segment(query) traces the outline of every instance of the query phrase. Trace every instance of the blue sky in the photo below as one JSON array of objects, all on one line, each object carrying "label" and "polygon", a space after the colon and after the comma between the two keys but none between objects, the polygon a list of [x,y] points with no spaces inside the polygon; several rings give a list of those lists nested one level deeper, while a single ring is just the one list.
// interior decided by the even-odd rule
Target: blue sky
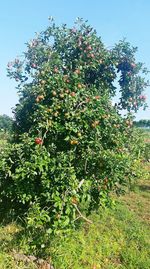
[{"label": "blue sky", "polygon": [[[20,0],[0,0],[0,38],[1,36],[0,47],[0,114],[12,115],[11,112],[11,108],[14,107],[18,100],[17,91],[15,88],[16,83],[8,78],[6,72],[6,67],[8,62],[21,54],[26,48],[25,43],[34,37],[34,33],[45,29],[48,24],[48,17],[53,16],[57,24],[67,23],[70,27],[78,16],[88,20],[91,25],[96,29],[106,46],[112,46],[124,37],[133,45],[138,47],[137,60],[145,63],[150,71],[150,2],[149,0],[89,0]],[[143,118],[147,119],[150,118],[150,109],[147,109],[145,112],[141,111],[137,113],[137,119]],[[150,106],[150,88],[145,92]],[[150,80],[150,75],[146,77]]]}]

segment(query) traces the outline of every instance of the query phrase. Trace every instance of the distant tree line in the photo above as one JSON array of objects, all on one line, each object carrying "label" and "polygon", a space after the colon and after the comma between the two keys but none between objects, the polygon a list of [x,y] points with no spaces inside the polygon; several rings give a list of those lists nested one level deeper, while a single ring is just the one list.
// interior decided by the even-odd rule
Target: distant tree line
[{"label": "distant tree line", "polygon": [[150,120],[142,119],[143,120],[135,121],[134,120],[134,125],[138,127],[150,127]]},{"label": "distant tree line", "polygon": [[4,115],[0,115],[0,131],[9,131],[9,133],[12,129],[13,121],[13,119],[7,115],[3,114]]}]

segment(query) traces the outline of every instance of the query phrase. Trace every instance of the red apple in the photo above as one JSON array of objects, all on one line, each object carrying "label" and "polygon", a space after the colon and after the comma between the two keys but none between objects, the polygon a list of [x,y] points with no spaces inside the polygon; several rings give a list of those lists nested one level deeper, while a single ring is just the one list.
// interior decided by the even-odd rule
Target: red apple
[{"label": "red apple", "polygon": [[54,68],[54,73],[58,73],[59,72],[57,67]]},{"label": "red apple", "polygon": [[132,74],[129,70],[127,73],[128,76],[131,76]]},{"label": "red apple", "polygon": [[87,50],[92,50],[92,47],[89,45],[87,48]]},{"label": "red apple", "polygon": [[53,91],[52,94],[54,96],[58,95],[57,94],[56,91]]},{"label": "red apple", "polygon": [[80,74],[80,69],[77,69],[73,72],[76,74]]},{"label": "red apple", "polygon": [[59,96],[61,96],[59,97],[63,99],[64,98],[64,94],[62,92]]},{"label": "red apple", "polygon": [[32,68],[36,68],[38,66],[34,63],[32,63],[31,66]]},{"label": "red apple", "polygon": [[71,29],[72,34],[73,33],[76,33],[78,31],[76,30],[78,29],[75,28]]},{"label": "red apple", "polygon": [[72,92],[69,94],[73,97],[75,97],[76,93],[74,92]]},{"label": "red apple", "polygon": [[41,80],[40,82],[43,86],[46,82],[45,80]]},{"label": "red apple", "polygon": [[135,63],[131,63],[131,67],[134,68],[136,67],[136,64]]},{"label": "red apple", "polygon": [[80,83],[77,85],[78,89],[81,89],[82,87],[82,85]]},{"label": "red apple", "polygon": [[35,139],[35,143],[41,145],[43,144],[43,142],[42,138],[38,137],[36,138]]},{"label": "red apple", "polygon": [[38,96],[40,100],[43,100],[44,99],[44,95],[40,95]]},{"label": "red apple", "polygon": [[95,96],[95,99],[98,100],[100,99],[100,96]]}]

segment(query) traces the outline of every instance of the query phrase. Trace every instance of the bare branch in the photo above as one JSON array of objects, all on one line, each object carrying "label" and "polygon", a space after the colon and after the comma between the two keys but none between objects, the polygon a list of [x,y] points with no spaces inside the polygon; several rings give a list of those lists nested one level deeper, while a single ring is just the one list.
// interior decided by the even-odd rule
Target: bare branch
[{"label": "bare branch", "polygon": [[93,222],[92,221],[88,219],[84,216],[82,214],[78,208],[76,204],[73,204],[79,214],[79,216],[89,223],[92,224]]}]

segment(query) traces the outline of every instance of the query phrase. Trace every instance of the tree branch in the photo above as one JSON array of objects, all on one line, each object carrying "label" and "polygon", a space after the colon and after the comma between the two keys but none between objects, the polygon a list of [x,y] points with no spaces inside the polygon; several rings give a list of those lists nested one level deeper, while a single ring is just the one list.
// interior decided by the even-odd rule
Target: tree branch
[{"label": "tree branch", "polygon": [[79,216],[85,220],[87,222],[91,224],[94,223],[92,221],[88,219],[84,216],[82,214],[78,208],[76,204],[73,204],[79,214]]}]

